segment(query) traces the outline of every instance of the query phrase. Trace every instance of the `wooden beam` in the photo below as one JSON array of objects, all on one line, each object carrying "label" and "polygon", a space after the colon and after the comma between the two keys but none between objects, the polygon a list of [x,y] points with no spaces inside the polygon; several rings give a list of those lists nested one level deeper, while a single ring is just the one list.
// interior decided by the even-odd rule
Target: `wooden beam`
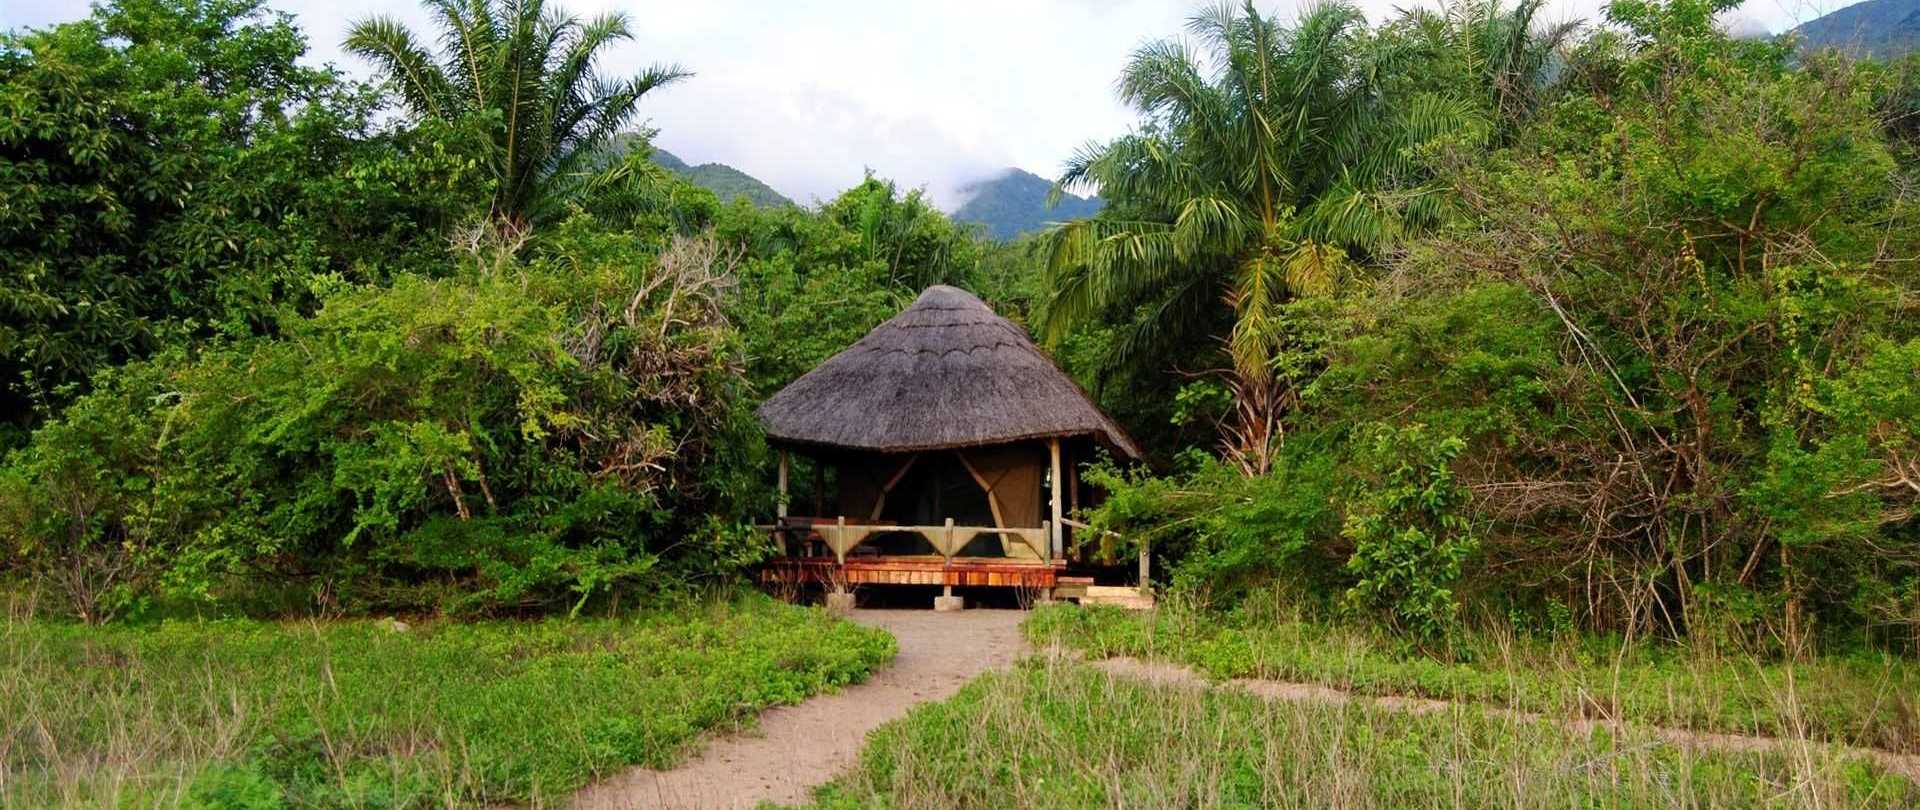
[{"label": "wooden beam", "polygon": [[1051,467],[1049,479],[1051,492],[1050,550],[1049,559],[1061,558],[1063,549],[1062,536],[1063,525],[1062,518],[1062,469],[1060,441],[1056,437],[1048,441]]},{"label": "wooden beam", "polygon": [[920,453],[913,453],[901,467],[882,487],[882,493],[889,492],[896,486],[912,467],[920,456]]},{"label": "wooden beam", "polygon": [[869,516],[869,520],[878,520],[883,512],[888,496],[893,489],[912,467],[919,457],[919,453],[913,453],[902,466],[882,487],[876,498],[874,505]]},{"label": "wooden beam", "polygon": [[1008,528],[1003,516],[999,501],[992,484],[968,461],[964,452],[956,452],[955,455],[959,460],[963,467],[987,495],[991,512],[997,528]]}]

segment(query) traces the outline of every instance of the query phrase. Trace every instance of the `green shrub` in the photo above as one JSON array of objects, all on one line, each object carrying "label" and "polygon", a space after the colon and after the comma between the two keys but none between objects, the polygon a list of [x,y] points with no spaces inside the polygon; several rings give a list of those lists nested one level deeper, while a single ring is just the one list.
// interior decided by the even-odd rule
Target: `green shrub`
[{"label": "green shrub", "polygon": [[65,596],[73,614],[91,623],[108,620],[144,603],[169,565],[184,536],[203,515],[203,498],[168,473],[172,466],[164,451],[172,426],[161,414],[174,400],[166,396],[163,364],[143,363],[101,373],[96,392],[77,401],[62,418],[40,428],[30,449],[15,454],[0,472],[0,570],[18,569],[48,589]]},{"label": "green shrub", "polygon": [[580,603],[617,588],[657,589],[734,570],[762,549],[735,527],[764,491],[757,478],[764,446],[749,411],[737,340],[722,310],[729,283],[711,240],[677,239],[655,256],[631,238],[575,222],[532,246],[527,261],[487,257],[445,279],[404,276],[389,287],[334,286],[318,314],[286,323],[282,336],[209,347],[190,357],[176,355],[103,377],[97,391],[39,430],[0,475],[0,514],[15,560],[31,571],[94,571],[62,586],[79,615],[97,621],[139,596],[156,594],[216,601],[235,596],[234,584],[297,587],[318,604],[350,608],[412,608],[471,612]]},{"label": "green shrub", "polygon": [[1345,570],[1356,580],[1346,595],[1352,606],[1382,614],[1390,624],[1427,640],[1436,640],[1452,630],[1459,610],[1453,589],[1461,576],[1461,564],[1479,544],[1464,513],[1469,495],[1454,479],[1450,465],[1466,445],[1459,437],[1433,438],[1422,424],[1399,428],[1378,425],[1361,453],[1372,474],[1360,481],[1342,533],[1354,546]]},{"label": "green shrub", "polygon": [[1092,524],[1113,534],[1102,534],[1102,554],[1111,559],[1125,558],[1144,542],[1163,564],[1177,591],[1222,604],[1234,604],[1253,591],[1279,581],[1292,581],[1296,595],[1308,596],[1326,589],[1338,566],[1321,543],[1337,529],[1333,457],[1325,455],[1282,456],[1267,475],[1250,477],[1218,459],[1196,454],[1186,473],[1164,477],[1102,465],[1090,469],[1085,480],[1106,490],[1108,496],[1090,514]]}]

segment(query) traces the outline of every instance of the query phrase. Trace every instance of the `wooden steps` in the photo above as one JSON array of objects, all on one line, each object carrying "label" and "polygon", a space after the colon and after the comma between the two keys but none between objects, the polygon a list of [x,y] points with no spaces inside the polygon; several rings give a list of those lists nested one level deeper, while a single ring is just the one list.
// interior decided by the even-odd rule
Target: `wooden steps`
[{"label": "wooden steps", "polygon": [[1052,593],[1052,597],[1057,600],[1068,601],[1077,601],[1083,598],[1088,587],[1092,586],[1094,581],[1092,577],[1082,576],[1062,576],[1057,577],[1055,586]]},{"label": "wooden steps", "polygon": [[1148,610],[1153,608],[1155,603],[1153,595],[1138,588],[1123,586],[1107,586],[1087,585],[1079,603],[1086,605],[1106,605],[1136,610]]}]

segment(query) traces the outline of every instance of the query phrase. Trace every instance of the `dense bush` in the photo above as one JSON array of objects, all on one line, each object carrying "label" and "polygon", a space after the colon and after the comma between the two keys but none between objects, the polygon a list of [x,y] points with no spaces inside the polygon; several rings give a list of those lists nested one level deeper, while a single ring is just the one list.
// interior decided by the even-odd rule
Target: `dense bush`
[{"label": "dense bush", "polygon": [[[1445,228],[1401,239],[1347,286],[1284,308],[1274,372],[1291,401],[1276,430],[1286,438],[1266,484],[1222,482],[1219,474],[1181,472],[1163,481],[1132,479],[1095,516],[1109,529],[1163,541],[1174,583],[1216,593],[1245,592],[1247,568],[1219,568],[1221,547],[1270,562],[1267,578],[1310,583],[1317,599],[1348,592],[1403,624],[1430,630],[1464,598],[1500,614],[1567,607],[1584,626],[1747,639],[1920,641],[1918,486],[1920,367],[1913,313],[1920,286],[1907,258],[1915,253],[1912,152],[1900,129],[1910,81],[1902,71],[1795,53],[1787,43],[1733,40],[1712,25],[1715,2],[1614,3],[1607,25],[1563,52],[1559,84],[1491,145],[1432,143],[1423,152],[1453,198]],[[1258,515],[1252,493],[1295,486],[1307,464],[1329,469],[1332,520],[1301,521],[1322,508]],[[1186,382],[1170,416],[1245,413],[1244,390]],[[1425,426],[1426,440],[1395,442],[1409,467],[1382,466],[1372,425]],[[1203,368],[1209,357],[1168,343],[1168,362]],[[1272,553],[1271,536],[1317,554]]]},{"label": "dense bush", "polygon": [[65,572],[75,609],[95,620],[151,594],[219,599],[233,576],[288,587],[321,606],[435,608],[464,611],[574,604],[616,588],[669,587],[752,560],[758,548],[735,524],[754,504],[762,444],[749,412],[737,341],[722,311],[730,283],[711,240],[676,238],[656,257],[581,220],[531,247],[528,260],[480,259],[439,279],[407,276],[386,287],[337,285],[314,316],[287,322],[280,337],[242,341],[163,358],[103,378],[101,387],[44,427],[6,469],[0,512],[15,557],[32,571]]}]

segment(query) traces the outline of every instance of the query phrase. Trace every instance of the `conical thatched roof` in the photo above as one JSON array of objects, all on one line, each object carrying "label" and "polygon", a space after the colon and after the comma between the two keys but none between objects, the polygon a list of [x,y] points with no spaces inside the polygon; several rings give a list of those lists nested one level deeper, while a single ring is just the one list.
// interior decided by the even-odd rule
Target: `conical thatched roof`
[{"label": "conical thatched roof", "polygon": [[973,446],[1052,437],[1090,436],[1127,457],[1140,458],[1139,449],[1019,328],[998,315],[974,295],[950,286],[933,286],[924,291],[910,307],[777,393],[758,410],[768,435],[776,441],[889,452]]}]

